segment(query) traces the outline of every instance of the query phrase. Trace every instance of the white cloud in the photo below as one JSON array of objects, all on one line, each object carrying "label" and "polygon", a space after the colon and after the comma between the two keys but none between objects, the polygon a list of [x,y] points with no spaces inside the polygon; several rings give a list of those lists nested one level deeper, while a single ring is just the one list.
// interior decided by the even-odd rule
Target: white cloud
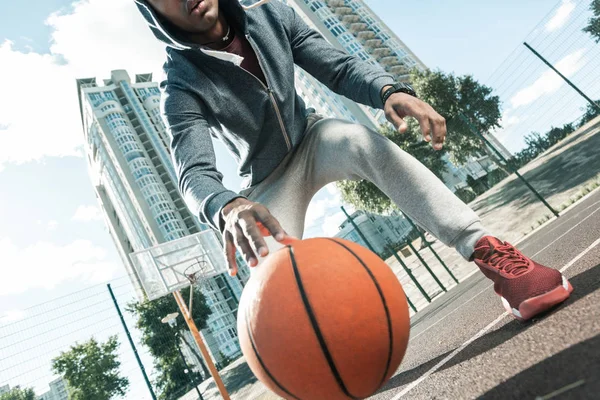
[{"label": "white cloud", "polygon": [[81,205],[77,209],[71,220],[86,222],[91,221],[102,220],[102,214],[99,208],[95,206],[88,206]]},{"label": "white cloud", "polygon": [[553,17],[549,20],[545,27],[548,32],[551,32],[561,28],[565,25],[576,6],[574,2],[570,0],[564,0]]},{"label": "white cloud", "polygon": [[326,217],[323,226],[323,231],[327,237],[333,236],[339,232],[339,226],[343,223],[346,218],[343,212],[340,211],[331,216]]},{"label": "white cloud", "polygon": [[[521,90],[510,99],[510,105],[514,108],[530,104],[541,97],[556,92],[566,82],[552,70],[548,70],[541,75],[533,84]],[[584,57],[585,49],[580,49],[568,55],[554,65],[561,73],[567,77],[571,76],[581,68],[584,64]]]},{"label": "white cloud", "polygon": [[513,110],[511,109],[506,109],[502,114],[499,122],[502,128],[496,128],[491,131],[492,134],[496,136],[496,138],[502,141],[506,139],[508,135],[511,131],[510,128],[518,124],[523,119],[520,117],[515,115],[511,115]]},{"label": "white cloud", "polygon": [[320,236],[326,235],[324,227],[327,217],[339,211],[342,204],[341,199],[341,194],[334,182],[324,187],[315,197],[319,199],[311,201],[307,211],[305,222],[305,230],[312,230],[315,235]]},{"label": "white cloud", "polygon": [[325,188],[330,194],[339,197],[337,198],[341,198],[341,194],[335,183],[331,183],[327,185],[326,184]]},{"label": "white cloud", "polygon": [[58,226],[58,221],[54,220],[49,220],[47,224],[47,230],[50,231],[55,231]]},{"label": "white cloud", "polygon": [[137,9],[133,1],[113,0],[81,0],[74,3],[73,11],[65,15],[54,14],[49,17],[47,22],[53,30],[51,52],[60,55],[66,60],[68,65],[79,77],[96,76],[106,77],[114,69],[126,69],[133,73],[159,72],[165,59],[164,48],[153,36]]},{"label": "white cloud", "polygon": [[305,226],[309,227],[316,223],[320,219],[325,215],[327,203],[329,202],[329,199],[324,199],[320,200],[311,202],[306,213]]},{"label": "white cloud", "polygon": [[50,54],[16,51],[10,41],[0,43],[0,85],[2,92],[0,99],[0,168],[9,163],[17,164],[39,160],[46,157],[81,156],[80,146],[83,141],[75,79],[86,77],[108,77],[112,69],[127,69],[131,74],[152,72],[157,74],[165,57],[163,47],[153,37],[136,9],[133,1],[113,0],[81,0],[74,3],[72,11],[65,15],[55,14],[49,17],[47,23],[52,29],[52,44]]},{"label": "white cloud", "polygon": [[26,313],[25,311],[16,309],[14,310],[9,310],[4,313],[5,314],[0,316],[0,324],[6,324],[16,322],[21,320],[25,318],[27,314]]},{"label": "white cloud", "polygon": [[0,170],[5,163],[21,163],[40,159],[45,156],[59,157],[77,155],[77,148],[81,143],[81,123],[77,120],[78,108],[73,78],[66,67],[58,65],[53,55],[43,55],[35,53],[23,53],[13,50],[12,42],[5,42],[0,45],[0,85],[2,92],[0,99],[0,123],[7,128],[0,131]]},{"label": "white cloud", "polygon": [[118,269],[117,264],[106,261],[106,251],[86,240],[77,240],[65,246],[58,246],[52,243],[40,242],[25,248],[18,248],[10,239],[4,238],[0,240],[0,263],[3,267],[0,282],[0,296],[22,293],[32,289],[51,289],[60,284],[70,281],[76,281],[80,283],[91,284],[103,282],[112,278]]}]

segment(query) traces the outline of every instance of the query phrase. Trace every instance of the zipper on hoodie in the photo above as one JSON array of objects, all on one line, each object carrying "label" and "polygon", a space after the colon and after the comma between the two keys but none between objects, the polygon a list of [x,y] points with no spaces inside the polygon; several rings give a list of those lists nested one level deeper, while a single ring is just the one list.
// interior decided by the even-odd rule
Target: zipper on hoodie
[{"label": "zipper on hoodie", "polygon": [[268,78],[264,68],[263,68],[260,56],[255,47],[249,34],[245,35],[256,56],[259,65],[267,83],[267,85],[264,84],[261,79],[260,79],[250,72],[240,67],[241,69],[245,71],[256,79],[263,87],[267,92],[270,98],[272,103],[282,131],[283,136],[287,146],[288,152],[292,148],[290,139],[287,133],[277,102],[270,87]]}]

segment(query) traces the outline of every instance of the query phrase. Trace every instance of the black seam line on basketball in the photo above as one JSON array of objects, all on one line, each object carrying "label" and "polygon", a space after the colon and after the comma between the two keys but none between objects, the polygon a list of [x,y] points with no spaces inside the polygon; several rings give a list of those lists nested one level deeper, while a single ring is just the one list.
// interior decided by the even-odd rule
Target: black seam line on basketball
[{"label": "black seam line on basketball", "polygon": [[387,361],[385,371],[379,386],[381,386],[384,382],[389,370],[393,353],[393,333],[390,314],[388,306],[385,297],[381,288],[377,280],[371,271],[360,257],[344,244],[336,240],[327,238],[331,241],[343,247],[355,257],[365,269],[371,278],[378,292],[382,302],[385,312],[387,321],[389,342],[390,343],[389,348]]},{"label": "black seam line on basketball", "polygon": [[350,398],[356,400],[361,399],[351,394],[347,388],[334,362],[333,357],[328,348],[311,305],[304,287],[296,261],[293,249],[291,246],[286,246],[288,247],[293,270],[301,297],[306,311],[311,323],[314,332],[319,342],[322,351],[326,359],[332,373],[343,393]]},{"label": "black seam line on basketball", "polygon": [[261,366],[266,373],[276,386],[280,388],[284,392],[293,398],[293,399],[300,400],[300,398],[294,395],[279,382],[275,378],[266,366],[257,349],[255,343],[249,324],[248,311],[246,310],[245,320],[246,324],[247,333],[252,346],[254,352]]}]

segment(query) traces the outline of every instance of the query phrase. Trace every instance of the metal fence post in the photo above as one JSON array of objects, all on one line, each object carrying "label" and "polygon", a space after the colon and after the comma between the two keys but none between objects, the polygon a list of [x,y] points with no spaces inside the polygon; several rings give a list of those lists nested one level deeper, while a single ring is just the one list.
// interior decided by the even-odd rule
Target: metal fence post
[{"label": "metal fence post", "polygon": [[390,247],[387,249],[391,250],[391,251],[393,255],[403,268],[412,281],[417,287],[421,293],[429,303],[431,302],[431,298],[430,297],[414,276],[411,270],[398,255],[396,251],[392,248]]},{"label": "metal fence post", "polygon": [[410,241],[406,243],[408,244],[408,245],[419,260],[427,270],[432,276],[437,283],[444,292],[447,292],[447,290],[425,261],[414,247]]},{"label": "metal fence post", "polygon": [[426,239],[425,237],[414,223],[408,216],[404,215],[406,219],[419,234],[422,240],[433,254],[440,263],[451,277],[458,285],[459,281],[447,266],[445,263],[431,245]]}]

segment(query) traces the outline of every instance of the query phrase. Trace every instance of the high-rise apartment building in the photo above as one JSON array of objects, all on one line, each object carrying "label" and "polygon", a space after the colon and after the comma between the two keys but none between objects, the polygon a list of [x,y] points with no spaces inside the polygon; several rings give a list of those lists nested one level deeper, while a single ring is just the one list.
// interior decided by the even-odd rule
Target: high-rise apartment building
[{"label": "high-rise apartment building", "polygon": [[[188,209],[178,189],[176,176],[170,155],[167,133],[159,112],[160,92],[157,83],[153,82],[151,74],[136,75],[133,83],[126,71],[116,70],[100,86],[94,78],[77,80],[87,160],[93,185],[111,235],[139,298],[144,298],[141,285],[129,258],[130,253],[199,232],[207,228]],[[237,306],[244,283],[249,277],[248,268],[240,268],[240,273],[235,278],[222,274],[208,280],[204,286],[203,292],[212,311],[207,329],[203,331],[215,362],[221,362],[221,353],[231,358],[241,354],[237,338],[236,323]]]},{"label": "high-rise apartment building", "polygon": [[[294,8],[301,17],[312,27],[321,33],[323,37],[336,47],[360,58],[365,61],[382,67],[399,81],[408,81],[410,70],[414,68],[423,70],[427,67],[362,0],[281,0]],[[375,127],[386,122],[383,112],[366,106],[357,106],[361,111],[351,110],[355,113],[365,113],[368,119],[374,123]]]},{"label": "high-rise apartment building", "polygon": [[42,394],[37,397],[37,400],[68,400],[68,392],[65,380],[61,376],[49,383],[49,391]]},{"label": "high-rise apartment building", "polygon": [[[408,82],[410,78],[409,74],[412,69],[427,70],[426,66],[411,50],[368,6],[363,0],[281,0],[294,8],[304,21],[323,35],[333,45],[374,65],[378,64],[398,80]],[[481,163],[494,163],[488,156],[471,160],[464,165],[456,166],[448,161],[448,171],[444,177],[445,184],[454,191],[466,185],[465,176],[470,175],[479,178],[483,170],[484,176],[487,172],[479,167]],[[387,122],[382,111],[363,106],[356,106],[348,111],[353,115],[366,115],[371,127],[376,129],[378,125]],[[504,157],[510,158],[511,154],[491,133],[485,136]],[[333,99],[341,98],[345,105],[348,100],[329,92],[327,96]],[[304,98],[310,104],[325,98],[316,96],[316,100]],[[356,120],[342,113],[340,117],[352,120]],[[365,124],[364,117],[359,122]],[[489,169],[496,169],[495,164]]]},{"label": "high-rise apartment building", "polygon": [[408,81],[410,72],[413,68],[425,70],[426,66],[400,39],[366,4],[363,0],[294,0],[294,4],[306,14],[314,23],[318,27],[320,32],[337,47],[341,47],[349,53],[375,65],[379,64],[399,81]]}]

